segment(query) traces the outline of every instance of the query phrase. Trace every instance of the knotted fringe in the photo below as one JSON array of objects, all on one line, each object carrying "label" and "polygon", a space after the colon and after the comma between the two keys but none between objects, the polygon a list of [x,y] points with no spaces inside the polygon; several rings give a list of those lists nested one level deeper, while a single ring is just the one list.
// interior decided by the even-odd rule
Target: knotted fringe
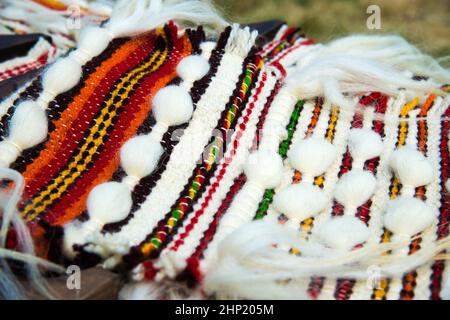
[{"label": "knotted fringe", "polygon": [[246,57],[249,52],[254,45],[256,39],[259,34],[255,31],[250,31],[249,27],[242,28],[237,24],[233,24],[233,26],[230,34],[229,39],[225,47],[225,51],[228,53],[232,53],[241,57]]},{"label": "knotted fringe", "polygon": [[[380,92],[387,95],[397,95],[400,89],[404,89],[408,97],[423,96],[430,93],[443,94],[438,88],[442,85],[450,83],[450,71],[440,66],[436,60],[422,53],[416,48],[403,39],[397,36],[379,36],[357,35],[336,40],[324,45],[319,44],[305,53],[297,63],[296,70],[286,79],[286,85],[298,99],[308,99],[323,96],[332,103],[344,107],[351,107],[351,102],[344,96],[366,92]],[[412,76],[419,76],[425,78],[420,81],[414,80]]]},{"label": "knotted fringe", "polygon": [[[17,211],[17,204],[21,196],[24,184],[23,177],[17,172],[13,170],[4,168],[0,168],[0,180],[5,181],[10,181],[14,184],[14,188],[10,194],[1,194],[0,201],[0,207],[2,211],[1,217],[0,242],[0,263],[2,271],[0,274],[0,296],[9,299],[26,299],[20,285],[5,259],[10,259],[23,262],[25,265],[28,278],[36,290],[48,298],[56,298],[48,284],[42,276],[38,266],[41,266],[50,271],[63,273],[65,270],[58,265],[39,258],[35,256],[33,241],[27,228]],[[10,250],[5,248],[7,235],[9,227],[13,226],[17,236],[18,248],[21,252]]]},{"label": "knotted fringe", "polygon": [[[205,277],[203,287],[207,293],[227,297],[235,297],[257,299],[272,297],[286,299],[298,298],[299,294],[306,296],[310,277],[325,277],[329,279],[350,278],[358,280],[367,279],[369,267],[378,266],[381,277],[400,277],[407,272],[415,269],[432,260],[441,252],[450,247],[450,237],[441,240],[427,248],[423,248],[414,254],[407,256],[384,255],[386,252],[408,245],[409,241],[405,242],[387,243],[367,245],[362,248],[347,252],[329,249],[318,244],[308,243],[298,239],[295,232],[289,228],[266,221],[254,221],[240,228],[223,240],[219,247],[217,263]],[[290,248],[300,249],[301,255],[297,256],[289,253]],[[439,259],[447,259],[447,256],[439,256]]]}]

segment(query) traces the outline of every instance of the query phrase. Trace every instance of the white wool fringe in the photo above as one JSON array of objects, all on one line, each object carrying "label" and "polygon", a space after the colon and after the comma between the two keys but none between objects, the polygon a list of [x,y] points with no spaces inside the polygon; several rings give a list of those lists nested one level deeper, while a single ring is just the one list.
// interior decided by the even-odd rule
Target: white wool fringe
[{"label": "white wool fringe", "polygon": [[[0,194],[0,206],[2,209],[2,221],[0,233],[0,263],[2,270],[0,273],[0,296],[9,299],[26,299],[23,293],[21,287],[16,278],[10,269],[5,259],[10,259],[20,261],[25,263],[27,273],[30,281],[36,290],[48,298],[56,298],[48,284],[42,276],[38,267],[41,266],[49,270],[56,272],[64,273],[66,271],[60,266],[42,259],[35,256],[33,242],[30,234],[24,222],[18,213],[16,207],[22,193],[24,182],[22,175],[16,171],[4,168],[0,168],[0,180],[9,180],[15,183],[14,189],[11,194]],[[17,234],[18,244],[21,252],[5,249],[7,232],[12,223]]]},{"label": "white wool fringe", "polygon": [[[349,36],[329,43],[325,45],[316,45],[314,50],[311,50],[299,59],[296,71],[285,80],[289,89],[300,99],[306,99],[323,96],[332,103],[345,107],[350,107],[350,103],[344,95],[378,91],[388,95],[397,95],[400,89],[405,89],[408,95],[421,96],[431,93],[443,94],[439,89],[439,85],[450,83],[450,71],[440,66],[436,60],[424,54],[401,38],[396,36]],[[417,81],[412,79],[413,74],[430,78],[427,80]]]},{"label": "white wool fringe", "polygon": [[[387,251],[407,245],[409,242],[386,243],[373,245],[367,245],[362,248],[348,252],[330,249],[317,244],[309,243],[299,240],[295,232],[286,227],[263,220],[250,223],[242,227],[223,240],[219,247],[218,259],[204,279],[203,288],[207,293],[227,296],[238,294],[241,298],[258,299],[264,298],[264,292],[275,292],[281,294],[277,298],[292,299],[292,292],[285,287],[292,285],[301,293],[306,295],[310,278],[323,276],[332,279],[344,278],[367,279],[367,269],[372,265],[379,266],[381,277],[398,277],[432,260],[441,252],[450,246],[450,238],[446,238],[431,246],[406,257],[399,257],[383,255]],[[302,256],[296,256],[289,253],[289,248],[298,248]]]},{"label": "white wool fringe", "polygon": [[117,37],[134,35],[148,31],[170,20],[175,20],[181,24],[184,22],[193,22],[198,25],[203,24],[210,26],[214,29],[218,29],[228,24],[217,12],[209,2],[204,0],[164,0],[120,0],[114,8],[110,19],[105,26],[108,29]]},{"label": "white wool fringe", "polygon": [[370,59],[376,60],[382,63],[387,62],[400,70],[408,70],[418,75],[431,77],[437,82],[443,84],[448,84],[450,80],[450,70],[443,67],[439,64],[437,60],[430,56],[422,53],[419,49],[413,46],[400,36],[394,35],[373,36],[361,34],[357,34],[330,42],[329,49],[336,53],[343,53],[360,55]]},{"label": "white wool fringe", "polygon": [[253,46],[258,35],[258,31],[250,31],[250,27],[246,27],[241,29],[238,24],[234,24],[230,34],[229,39],[227,43],[225,48],[226,52],[233,53],[239,56],[244,57],[248,54],[250,50]]},{"label": "white wool fringe", "polygon": [[201,292],[197,289],[190,289],[183,283],[167,280],[161,282],[149,281],[131,282],[122,287],[119,293],[119,299],[122,300],[193,300],[198,300],[203,298]]}]

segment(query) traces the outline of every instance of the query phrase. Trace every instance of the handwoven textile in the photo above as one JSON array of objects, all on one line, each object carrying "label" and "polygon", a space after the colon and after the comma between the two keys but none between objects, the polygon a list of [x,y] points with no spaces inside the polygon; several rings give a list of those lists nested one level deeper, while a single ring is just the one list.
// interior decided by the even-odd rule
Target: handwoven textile
[{"label": "handwoven textile", "polygon": [[[449,126],[450,102],[447,70],[398,37],[354,36],[319,45],[296,29],[284,25],[268,36],[238,24],[228,25],[203,1],[139,1],[131,3],[120,0],[107,23],[82,30],[76,47],[49,66],[41,75],[0,103],[0,163],[5,199],[24,183],[17,205],[5,200],[3,221],[8,231],[6,248],[21,251],[19,223],[9,225],[10,211],[21,217],[32,237],[36,256],[62,265],[99,266],[124,275],[128,282],[122,291],[121,298],[198,298],[379,299],[449,299],[450,285],[448,262],[449,234]],[[41,40],[27,57],[0,65],[0,81],[47,63],[53,55],[51,47],[34,54],[44,44]]]}]

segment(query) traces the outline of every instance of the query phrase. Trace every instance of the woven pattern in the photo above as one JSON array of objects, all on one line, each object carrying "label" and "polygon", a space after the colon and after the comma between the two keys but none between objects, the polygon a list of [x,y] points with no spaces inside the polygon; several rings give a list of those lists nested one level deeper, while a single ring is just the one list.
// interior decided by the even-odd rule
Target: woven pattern
[{"label": "woven pattern", "polygon": [[[365,223],[374,235],[369,241],[389,242],[392,234],[382,227],[381,217],[387,201],[399,195],[402,185],[389,169],[388,161],[390,153],[396,148],[408,143],[416,145],[418,150],[433,161],[433,166],[439,168],[432,184],[415,189],[415,196],[439,210],[439,223],[419,237],[411,241],[408,253],[412,254],[427,244],[448,234],[448,226],[445,222],[448,215],[448,202],[446,192],[441,199],[438,190],[443,190],[448,177],[448,132],[446,124],[449,110],[447,102],[431,94],[422,105],[417,97],[410,101],[401,98],[395,100],[375,92],[356,100],[364,109],[355,111],[343,110],[336,106],[325,105],[320,98],[312,101],[299,101],[293,111],[286,129],[287,137],[279,146],[279,153],[284,159],[292,143],[312,136],[322,136],[338,149],[338,158],[324,175],[316,176],[313,183],[329,195],[340,177],[352,169],[352,157],[348,149],[346,140],[350,129],[368,127],[385,139],[383,156],[367,160],[364,164],[364,170],[373,172],[381,186],[368,201],[356,209],[355,216]],[[246,180],[245,175],[236,173],[224,187],[217,206],[212,206],[213,215],[207,218],[211,193],[207,193],[202,202],[194,207],[195,212],[182,229],[167,246],[156,262],[148,261],[135,270],[138,275],[144,273],[146,278],[151,279],[161,274],[161,270],[171,277],[175,275],[201,282],[204,276],[212,268],[218,242],[222,240],[221,231],[230,227],[224,224],[231,203],[244,200],[236,197]],[[397,279],[381,279],[379,285],[372,289],[363,281],[348,279],[328,280],[323,277],[311,279],[308,292],[313,299],[437,299],[442,285],[445,261],[435,261]],[[285,178],[278,190],[268,189],[258,203],[252,219],[261,219],[268,213],[277,214],[271,204],[274,195],[290,184],[299,184],[302,180],[302,174],[285,162]],[[315,228],[325,222],[327,216],[343,216],[344,206],[334,199],[319,216],[302,221],[299,227],[300,237],[307,240]],[[291,52],[289,47],[310,42],[291,38],[293,33],[286,32],[284,41],[276,40],[267,47],[273,46],[272,55],[280,57]],[[212,178],[212,190],[221,189],[222,170],[219,175]],[[264,126],[264,110],[260,117],[259,126]],[[268,100],[268,108],[276,93],[276,89]],[[282,213],[279,218],[280,224],[287,220]],[[162,244],[153,237],[155,247]],[[193,186],[204,183],[194,180]],[[271,65],[277,64],[277,59],[272,57],[273,61]],[[290,250],[294,254],[300,253],[294,248]],[[189,191],[198,192],[191,186]],[[184,206],[176,208],[183,210]]]},{"label": "woven pattern", "polygon": [[[91,266],[101,262],[103,267],[130,274],[132,279],[162,285],[176,281],[185,281],[187,293],[202,291],[205,280],[221,263],[221,248],[232,241],[229,235],[259,221],[267,221],[276,226],[291,228],[302,242],[328,241],[320,237],[320,230],[340,218],[347,218],[368,230],[368,238],[351,245],[349,251],[382,244],[395,243],[406,235],[387,229],[385,217],[389,203],[409,195],[438,216],[430,225],[407,239],[411,243],[405,248],[397,247],[383,254],[387,257],[408,257],[426,250],[448,235],[449,203],[446,183],[449,177],[449,97],[435,92],[424,97],[410,97],[402,89],[397,96],[373,92],[344,95],[352,106],[342,107],[317,94],[301,100],[291,92],[290,74],[309,58],[308,53],[320,47],[300,33],[299,29],[282,27],[274,37],[261,47],[255,44],[256,34],[238,26],[227,27],[215,40],[208,40],[202,28],[181,30],[172,22],[160,28],[132,38],[119,38],[111,41],[106,50],[82,66],[82,77],[75,87],[56,96],[46,109],[49,127],[45,141],[24,150],[9,167],[24,175],[25,187],[18,209],[35,239],[37,255],[61,262],[61,241],[67,240],[71,227],[82,236],[68,246],[73,252],[73,260],[83,266]],[[383,277],[376,283],[340,276],[308,276],[305,283],[295,280],[288,284],[306,292],[312,299],[440,299],[449,276],[446,260],[430,261],[398,278]],[[94,219],[88,205],[91,193],[99,186],[130,185],[131,202],[124,212],[119,212],[120,219]],[[411,188],[393,168],[392,156],[403,147],[410,147],[434,169],[430,182]],[[152,133],[159,137],[149,146],[163,149],[153,168],[140,175],[129,168],[143,163],[127,165],[122,146],[136,138],[153,139]],[[8,143],[10,123],[19,102],[42,95],[42,79],[38,78],[1,105],[0,140]],[[362,204],[355,205],[335,193],[344,179],[355,172],[376,182],[374,189]],[[311,153],[322,147],[332,150],[319,159],[326,163],[331,152],[336,154],[318,175],[298,166],[292,155],[304,141],[317,141]],[[170,121],[156,111],[155,97],[169,88],[186,94],[185,99],[173,100],[187,115],[184,121]],[[380,151],[376,156],[362,159],[352,148],[351,135],[359,130],[380,141]],[[248,163],[253,155],[265,152],[267,148],[275,151],[266,168],[249,169]],[[303,198],[304,190],[313,190],[307,195],[325,199],[319,210],[312,206],[303,212],[301,206],[318,199]],[[297,190],[298,197],[281,207],[279,197],[288,190]],[[305,257],[301,249],[293,246],[284,249],[290,258]],[[274,179],[264,179],[275,166],[280,162],[280,169]],[[210,67],[196,78],[192,76],[204,63]],[[14,249],[14,230],[10,231],[8,246]],[[182,64],[188,57],[201,60],[191,60],[192,70]],[[329,248],[341,243],[338,233]],[[90,230],[89,222],[97,223],[98,230]],[[270,134],[272,129],[283,129],[272,138]],[[297,206],[293,215],[288,205]],[[208,298],[211,293],[205,291],[203,297]],[[296,158],[311,155],[299,153]]]},{"label": "woven pattern", "polygon": [[0,64],[0,81],[6,80],[12,77],[24,74],[31,71],[42,67],[52,62],[56,58],[57,54],[57,48],[44,39],[42,37],[30,51],[25,57],[20,57],[10,60]]},{"label": "woven pattern", "polygon": [[[158,90],[175,79],[174,71],[178,61],[191,52],[192,48],[188,37],[177,38],[175,25],[169,25],[164,28],[147,35],[130,40],[120,39],[113,42],[105,52],[84,66],[85,75],[76,88],[56,98],[49,111],[51,128],[47,141],[26,152],[11,166],[23,174],[27,182],[20,208],[21,214],[28,223],[37,228],[36,235],[43,232],[36,222],[41,220],[52,226],[61,225],[83,214],[88,193],[97,184],[107,181],[120,174],[117,153],[123,143],[138,132],[149,130],[152,119],[150,115],[151,110],[148,101]],[[13,108],[2,118],[2,125],[6,125]],[[34,85],[39,86],[37,80]]]}]

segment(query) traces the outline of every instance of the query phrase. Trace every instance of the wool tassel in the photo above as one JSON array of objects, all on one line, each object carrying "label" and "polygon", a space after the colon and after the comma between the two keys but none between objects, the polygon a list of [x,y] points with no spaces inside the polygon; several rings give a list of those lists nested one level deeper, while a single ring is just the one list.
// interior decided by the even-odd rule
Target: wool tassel
[{"label": "wool tassel", "polygon": [[[421,200],[414,197],[415,189],[420,186],[424,186],[430,183],[434,175],[433,173],[434,169],[428,159],[420,152],[411,146],[407,145],[397,149],[392,155],[390,161],[391,168],[402,184],[401,195],[397,198],[388,202],[384,219],[384,224],[386,228],[394,233],[391,242],[408,241],[415,235],[424,231],[436,221],[438,214],[430,205]],[[400,255],[407,255],[409,250],[409,246],[405,246],[399,251]]]},{"label": "wool tassel", "polygon": [[397,235],[405,236],[408,239],[428,228],[437,217],[439,213],[434,211],[431,207],[424,202],[416,198],[409,196],[402,196],[389,202],[385,212],[384,223],[386,227]]},{"label": "wool tassel", "polygon": [[193,22],[198,25],[202,25],[211,26],[218,29],[224,27],[228,24],[214,9],[207,1],[195,0],[184,1],[180,0],[171,0],[169,1],[155,0],[148,1],[144,0],[131,1],[127,0],[118,1],[118,3],[114,9],[110,19],[105,26],[115,37],[131,36],[145,32],[165,23],[170,20],[185,22]]},{"label": "wool tassel", "polygon": [[352,129],[349,134],[348,148],[353,160],[352,165],[352,170],[344,174],[337,183],[334,192],[335,199],[345,207],[344,216],[331,217],[322,225],[315,230],[314,233],[318,240],[331,248],[341,250],[351,250],[356,246],[364,243],[369,239],[370,233],[367,225],[355,216],[357,208],[364,204],[371,198],[375,191],[376,185],[376,180],[374,176],[371,172],[364,170],[364,163],[368,160],[380,156],[383,148],[383,143],[380,135],[367,128]]},{"label": "wool tassel", "polygon": [[[2,210],[2,218],[0,236],[0,263],[2,267],[2,271],[0,277],[0,297],[11,299],[22,299],[26,298],[21,286],[16,280],[16,278],[5,259],[15,260],[24,263],[24,269],[29,280],[33,287],[40,293],[48,298],[56,298],[52,292],[48,284],[42,276],[39,266],[51,271],[61,273],[66,272],[63,268],[53,263],[35,256],[34,248],[34,244],[27,226],[21,218],[17,210],[17,204],[21,197],[24,186],[24,180],[21,174],[16,171],[5,168],[0,168],[0,180],[6,180],[13,184],[12,192],[5,194],[0,194],[0,206]],[[8,230],[11,226],[15,229],[19,251],[5,249]]]},{"label": "wool tassel", "polygon": [[297,185],[292,185],[277,193],[274,198],[273,206],[276,211],[285,214],[289,219],[289,225],[296,226],[302,221],[317,214],[324,209],[328,200],[320,188],[312,184],[315,177],[323,174],[334,161],[336,157],[336,148],[325,139],[313,136],[293,144],[288,153],[288,157],[290,164],[302,173],[302,182]]},{"label": "wool tassel", "polygon": [[394,172],[402,183],[404,189],[407,188],[411,190],[417,187],[430,183],[433,177],[433,167],[423,154],[409,146],[405,146],[396,150],[391,157],[390,164]]},{"label": "wool tassel", "polygon": [[322,225],[315,231],[315,234],[321,242],[332,248],[348,251],[354,248],[356,245],[361,244],[368,240],[370,234],[366,224],[354,216],[348,215],[343,215],[345,216],[331,218]]},{"label": "wool tassel", "polygon": [[[352,104],[345,96],[366,92],[380,92],[387,95],[398,95],[399,88],[403,88],[408,92],[412,91],[424,95],[429,93],[444,94],[438,89],[440,84],[450,83],[450,72],[439,66],[433,59],[422,54],[415,48],[404,41],[400,41],[396,38],[380,36],[361,36],[340,39],[325,45],[316,45],[314,50],[310,50],[297,62],[297,69],[286,81],[288,87],[299,99],[309,99],[319,96],[323,96],[332,103],[341,107],[350,108]],[[431,79],[425,81],[417,81],[410,78],[411,71]]]},{"label": "wool tassel", "polygon": [[[289,286],[296,290],[297,295],[302,294],[306,295],[311,277],[326,277],[331,280],[340,278],[367,279],[367,270],[372,265],[379,266],[380,277],[398,277],[428,262],[440,252],[450,247],[450,237],[439,241],[426,250],[421,250],[412,256],[388,257],[384,253],[408,244],[407,241],[395,243],[387,243],[367,245],[357,250],[349,251],[335,251],[314,243],[306,242],[299,239],[295,232],[263,219],[262,221],[255,221],[243,226],[231,234],[221,242],[219,246],[218,259],[204,279],[202,286],[206,293],[222,296],[231,296],[250,299],[262,298],[263,292],[276,292],[278,298],[291,299],[293,294]],[[289,254],[289,248],[299,248],[301,256]],[[256,288],[252,285],[256,283],[260,284]]]}]

